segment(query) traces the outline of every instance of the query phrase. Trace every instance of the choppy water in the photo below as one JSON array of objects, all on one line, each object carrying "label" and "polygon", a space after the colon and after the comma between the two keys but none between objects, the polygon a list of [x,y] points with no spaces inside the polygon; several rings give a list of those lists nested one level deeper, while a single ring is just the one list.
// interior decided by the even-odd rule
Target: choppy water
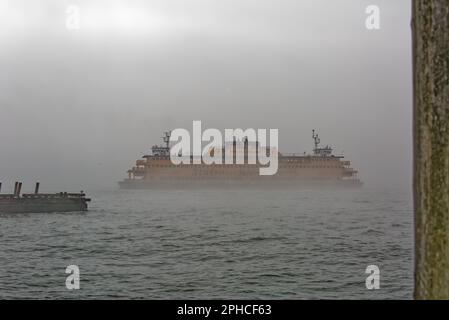
[{"label": "choppy water", "polygon": [[[307,189],[297,190],[246,190],[120,191],[88,192],[93,199],[88,213],[60,213],[0,215],[0,298],[147,298],[151,299],[266,298],[270,299],[335,298],[391,298],[408,299],[412,297],[412,204],[409,192],[377,190],[365,187],[357,190]],[[79,265],[81,276],[81,289],[70,291],[65,288],[65,267],[72,264]],[[381,289],[368,291],[365,286],[365,268],[371,264],[379,265],[381,273]]]}]

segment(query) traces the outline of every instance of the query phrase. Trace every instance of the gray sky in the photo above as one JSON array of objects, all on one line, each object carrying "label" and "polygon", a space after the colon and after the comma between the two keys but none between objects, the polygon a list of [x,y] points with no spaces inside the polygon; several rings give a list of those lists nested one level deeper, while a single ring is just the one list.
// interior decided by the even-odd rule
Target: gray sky
[{"label": "gray sky", "polygon": [[[230,128],[278,128],[281,152],[312,151],[311,129],[316,128],[323,144],[333,145],[336,154],[344,152],[367,185],[411,187],[412,167],[412,117],[410,0],[325,0],[186,0],[122,1],[0,0],[0,181],[9,185],[20,179],[26,183],[25,190],[31,190],[33,181],[39,180],[45,189],[115,188],[117,181],[126,176],[126,170],[154,144],[160,142],[162,131],[175,128],[191,128],[193,120],[202,120],[205,127]],[[380,6],[381,29],[372,31],[365,29],[365,8],[372,4]],[[81,10],[81,29],[72,31],[65,28],[68,5],[78,5]]]}]

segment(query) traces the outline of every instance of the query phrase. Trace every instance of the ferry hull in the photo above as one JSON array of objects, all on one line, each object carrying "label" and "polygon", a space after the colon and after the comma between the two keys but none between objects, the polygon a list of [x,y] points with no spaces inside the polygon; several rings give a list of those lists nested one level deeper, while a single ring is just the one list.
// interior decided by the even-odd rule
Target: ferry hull
[{"label": "ferry hull", "polygon": [[356,179],[328,180],[297,180],[293,181],[289,180],[239,180],[228,180],[214,181],[202,180],[180,181],[175,181],[171,180],[167,181],[161,180],[127,179],[119,182],[119,187],[122,189],[151,189],[172,188],[176,189],[203,188],[230,188],[237,187],[260,188],[287,188],[310,187],[321,187],[325,186],[334,187],[357,188],[361,187],[363,184],[360,180]]}]

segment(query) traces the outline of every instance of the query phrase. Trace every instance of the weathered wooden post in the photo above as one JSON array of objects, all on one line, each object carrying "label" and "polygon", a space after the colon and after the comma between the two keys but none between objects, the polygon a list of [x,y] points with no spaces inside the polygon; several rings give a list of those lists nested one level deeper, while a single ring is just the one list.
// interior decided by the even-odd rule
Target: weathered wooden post
[{"label": "weathered wooden post", "polygon": [[414,81],[414,196],[415,218],[415,288],[414,295],[416,299],[449,299],[449,0],[413,0],[412,11]]}]

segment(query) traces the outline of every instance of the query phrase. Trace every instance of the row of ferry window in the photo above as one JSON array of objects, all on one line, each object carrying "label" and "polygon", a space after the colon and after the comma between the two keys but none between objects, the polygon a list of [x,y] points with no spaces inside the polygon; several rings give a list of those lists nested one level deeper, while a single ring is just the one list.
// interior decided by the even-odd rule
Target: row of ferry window
[{"label": "row of ferry window", "polygon": [[[326,157],[321,157],[323,158],[314,158],[313,160],[311,159],[286,159],[287,162],[306,162],[310,163],[316,161],[335,161],[335,159]],[[152,160],[169,160],[169,158],[167,157],[154,157],[156,158],[152,158]]]},{"label": "row of ferry window", "polygon": [[[336,168],[341,167],[337,164],[331,165],[285,165],[281,164],[280,167],[285,168],[295,169],[296,168]],[[253,167],[254,165],[245,164],[243,165],[238,165],[238,167],[234,166],[224,165],[216,165],[211,169],[211,167],[204,167],[201,169],[205,170],[215,170],[227,168],[228,169],[238,169],[242,167],[240,166],[249,167]],[[184,166],[182,165],[151,165],[151,168],[189,168],[192,166],[190,165]]]},{"label": "row of ferry window", "polygon": [[313,160],[311,159],[288,159],[285,161],[290,162],[304,162],[311,163],[317,161],[322,161],[320,162],[327,161],[335,161],[335,159],[326,157],[321,157],[323,158],[314,158]]},{"label": "row of ferry window", "polygon": [[328,166],[322,165],[308,165],[304,166],[300,165],[289,165],[283,166],[281,165],[282,168],[289,168],[293,169],[298,168],[339,168],[339,166],[337,165],[332,165]]}]

